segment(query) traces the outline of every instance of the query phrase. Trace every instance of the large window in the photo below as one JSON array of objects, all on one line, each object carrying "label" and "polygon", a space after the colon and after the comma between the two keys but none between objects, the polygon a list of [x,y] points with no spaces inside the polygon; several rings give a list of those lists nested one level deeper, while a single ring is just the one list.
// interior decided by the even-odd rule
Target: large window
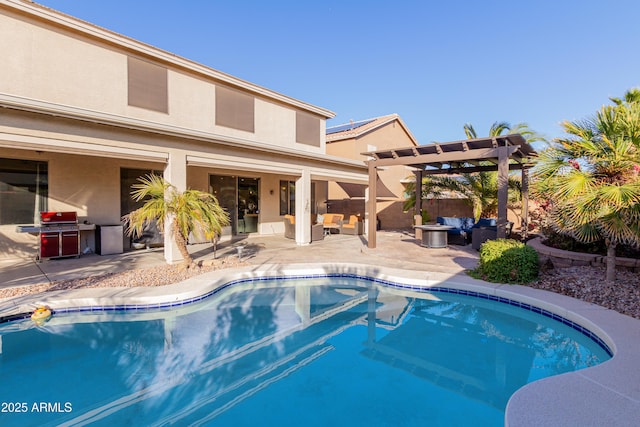
[{"label": "large window", "polygon": [[165,113],[168,113],[168,96],[167,69],[157,65],[131,57],[128,57],[128,105],[147,109]]},{"label": "large window", "polygon": [[47,211],[48,191],[48,170],[46,162],[0,158],[0,224],[33,224],[39,222],[39,212]]},{"label": "large window", "polygon": [[219,86],[216,86],[215,93],[215,121],[216,125],[232,128],[249,132],[254,132],[254,118],[255,112],[254,97],[239,91]]},{"label": "large window", "polygon": [[[281,180],[279,185],[280,203],[280,215],[295,215],[295,181],[289,181]],[[315,183],[311,182],[311,199],[312,213],[316,213],[315,192]]]}]

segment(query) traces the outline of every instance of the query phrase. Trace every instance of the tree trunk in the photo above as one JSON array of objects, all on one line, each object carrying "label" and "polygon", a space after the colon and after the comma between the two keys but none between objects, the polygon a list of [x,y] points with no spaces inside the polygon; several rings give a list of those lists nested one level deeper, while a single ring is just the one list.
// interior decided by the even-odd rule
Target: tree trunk
[{"label": "tree trunk", "polygon": [[616,257],[615,253],[616,246],[616,242],[613,242],[606,238],[607,253],[606,264],[606,281],[610,283],[615,282],[616,278]]},{"label": "tree trunk", "polygon": [[174,221],[173,228],[173,233],[175,242],[177,247],[183,258],[183,263],[185,267],[189,267],[193,262],[193,260],[190,255],[187,248],[187,243],[186,239],[179,230],[178,225]]}]

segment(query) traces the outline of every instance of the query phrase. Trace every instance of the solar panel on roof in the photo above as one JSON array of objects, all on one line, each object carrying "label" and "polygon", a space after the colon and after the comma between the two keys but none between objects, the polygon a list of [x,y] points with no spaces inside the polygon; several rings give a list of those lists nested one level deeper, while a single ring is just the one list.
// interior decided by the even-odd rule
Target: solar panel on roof
[{"label": "solar panel on roof", "polygon": [[349,130],[353,130],[357,128],[365,125],[374,121],[376,119],[370,119],[364,120],[330,127],[326,129],[326,134],[332,134],[341,132]]}]

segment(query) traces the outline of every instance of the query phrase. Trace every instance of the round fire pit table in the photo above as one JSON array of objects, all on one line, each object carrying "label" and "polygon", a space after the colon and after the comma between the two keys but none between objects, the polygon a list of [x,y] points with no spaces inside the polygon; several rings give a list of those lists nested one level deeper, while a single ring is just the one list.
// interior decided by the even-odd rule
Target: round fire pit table
[{"label": "round fire pit table", "polygon": [[448,244],[447,237],[447,231],[456,228],[452,226],[442,225],[420,225],[418,226],[414,226],[414,228],[422,230],[422,239],[421,246],[432,248],[446,248]]}]

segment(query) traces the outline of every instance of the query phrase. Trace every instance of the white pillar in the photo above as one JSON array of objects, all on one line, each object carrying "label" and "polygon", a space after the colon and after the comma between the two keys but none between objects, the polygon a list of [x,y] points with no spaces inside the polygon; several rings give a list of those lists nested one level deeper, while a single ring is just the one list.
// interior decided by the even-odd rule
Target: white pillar
[{"label": "white pillar", "polygon": [[296,243],[299,245],[308,245],[311,241],[311,186],[310,171],[307,169],[303,169],[301,176],[296,180],[295,193],[295,211]]},{"label": "white pillar", "polygon": [[[187,189],[186,176],[186,153],[182,152],[172,152],[169,154],[169,158],[163,174],[165,180],[174,186],[179,191],[181,192]],[[182,257],[174,241],[171,228],[171,220],[170,218],[165,222],[164,243],[164,256],[166,261],[170,264],[182,261]]]},{"label": "white pillar", "polygon": [[377,169],[373,160],[367,162],[368,166],[369,182],[368,190],[366,194],[366,218],[368,222],[367,225],[367,234],[368,248],[376,248],[377,210]]}]

